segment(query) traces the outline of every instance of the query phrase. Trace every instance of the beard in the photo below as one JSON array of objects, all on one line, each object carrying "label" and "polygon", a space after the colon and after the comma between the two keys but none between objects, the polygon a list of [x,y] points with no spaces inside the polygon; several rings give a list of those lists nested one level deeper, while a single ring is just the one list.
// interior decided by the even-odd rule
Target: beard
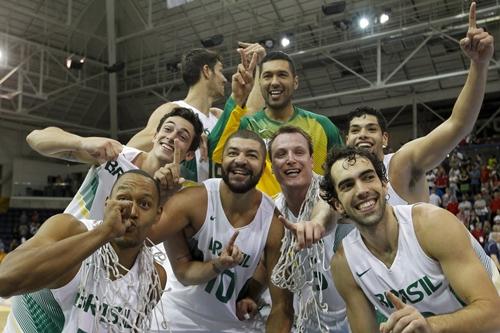
[{"label": "beard", "polygon": [[229,177],[229,174],[232,169],[236,167],[232,164],[228,166],[227,170],[223,168],[221,172],[222,174],[222,179],[232,192],[240,194],[246,193],[255,187],[259,181],[261,176],[263,172],[264,166],[261,169],[256,175],[251,169],[246,169],[249,175],[246,181],[236,183],[231,181]]}]

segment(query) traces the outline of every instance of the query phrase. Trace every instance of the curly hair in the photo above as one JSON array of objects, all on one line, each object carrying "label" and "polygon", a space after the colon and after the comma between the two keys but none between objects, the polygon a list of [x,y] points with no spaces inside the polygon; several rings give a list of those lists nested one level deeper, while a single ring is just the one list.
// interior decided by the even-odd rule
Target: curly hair
[{"label": "curly hair", "polygon": [[334,199],[338,199],[338,194],[335,187],[335,183],[331,176],[330,172],[333,164],[339,160],[345,159],[349,165],[353,165],[357,162],[357,158],[363,158],[369,160],[373,166],[378,177],[382,182],[387,183],[386,169],[382,161],[374,154],[365,149],[355,148],[357,147],[339,146],[334,146],[329,152],[325,164],[323,165],[324,171],[324,176],[320,186],[322,199],[332,204]]}]

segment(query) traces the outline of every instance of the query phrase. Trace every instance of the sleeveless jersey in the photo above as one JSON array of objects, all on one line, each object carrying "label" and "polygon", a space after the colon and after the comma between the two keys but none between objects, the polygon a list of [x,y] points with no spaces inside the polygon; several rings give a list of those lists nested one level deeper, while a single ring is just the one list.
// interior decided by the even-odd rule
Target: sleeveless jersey
[{"label": "sleeveless jersey", "polygon": [[367,249],[357,228],[343,239],[343,246],[347,262],[355,280],[374,307],[386,317],[395,311],[393,304],[387,300],[385,293],[391,291],[400,297],[405,303],[410,304],[420,311],[425,317],[439,314],[455,312],[463,306],[454,294],[438,262],[428,257],[421,247],[416,237],[411,214],[414,205],[393,206],[393,208],[399,227],[397,254],[389,269]]},{"label": "sleeveless jersey", "polygon": [[[322,238],[324,246],[325,253],[324,257],[326,262],[321,265],[321,271],[314,272],[314,280],[312,284],[308,284],[302,291],[304,295],[303,299],[307,299],[309,294],[313,293],[318,302],[325,303],[328,307],[328,312],[320,311],[319,314],[321,323],[327,327],[329,332],[349,332],[346,311],[346,305],[335,287],[329,264],[333,257],[336,244],[341,242],[343,237],[353,229],[355,225],[349,224],[337,224],[332,232]],[[284,194],[280,193],[275,200],[276,205],[288,220],[294,223],[297,223],[297,218],[286,206]],[[307,329],[307,333],[320,332],[315,318],[309,318]],[[299,300],[294,293],[294,306],[295,314],[298,314],[298,304]],[[315,291],[322,290],[322,301],[319,300],[319,294]],[[304,264],[310,265],[309,261],[304,261]],[[313,267],[308,267],[305,271],[309,271]],[[304,218],[310,218],[309,215]],[[301,252],[305,255],[305,251]]]},{"label": "sleeveless jersey", "polygon": [[390,162],[394,154],[393,152],[392,154],[388,154],[384,155],[384,157],[383,162],[386,169],[386,173],[388,181],[389,181],[387,185],[389,198],[387,202],[393,206],[398,205],[408,205],[408,202],[406,201],[397,194],[393,188],[390,182],[389,176],[389,172]]},{"label": "sleeveless jersey", "polygon": [[138,169],[138,167],[131,162],[142,152],[132,147],[123,146],[123,150],[115,161],[109,161],[98,166],[92,166],[88,172],[82,184],[74,197],[64,212],[72,215],[79,219],[90,219],[101,220],[104,216],[104,208],[105,200],[110,194],[113,185],[120,174],[132,169]]},{"label": "sleeveless jersey", "polygon": [[189,242],[196,248],[192,252],[195,259],[205,261],[215,259],[226,245],[235,231],[239,229],[239,235],[235,243],[244,254],[244,258],[238,266],[225,270],[209,282],[200,285],[184,286],[175,279],[168,278],[165,299],[166,314],[171,332],[247,332],[246,324],[237,318],[235,307],[237,298],[246,282],[252,277],[259,261],[263,254],[275,208],[272,199],[263,194],[261,202],[253,221],[247,225],[237,229],[232,226],[225,215],[220,198],[219,188],[221,179],[209,179],[204,182],[208,196],[208,202],[205,220],[202,226]]},{"label": "sleeveless jersey", "polygon": [[[195,150],[195,158],[189,161],[183,162],[183,168],[181,168],[181,172],[183,176],[187,179],[198,182],[201,182],[209,178],[209,161],[200,161],[201,156],[200,149]],[[203,113],[193,106],[187,103],[183,100],[179,100],[172,103],[179,105],[178,106],[192,110],[199,118],[203,125],[204,131],[208,136],[215,126],[218,120],[210,111],[208,116]]]},{"label": "sleeveless jersey", "polygon": [[[82,275],[82,268],[86,261],[84,261],[79,271],[69,283],[57,289],[43,289],[39,291],[12,297],[12,309],[7,320],[4,333],[22,332],[27,333],[51,333],[64,332],[73,333],[123,331],[131,331],[120,322],[118,314],[121,310],[120,304],[126,303],[117,296],[114,304],[107,304],[107,309],[112,325],[106,327],[102,323],[95,327],[96,321],[94,316],[95,306],[94,299],[100,295],[79,295],[80,283],[85,283],[85,290],[93,290],[92,285],[96,282],[96,277],[92,276],[85,279]],[[111,282],[114,288],[121,288],[125,290],[136,283],[138,272],[142,264],[140,260],[136,260],[130,271],[122,278]],[[87,220],[80,220],[90,231],[101,221]],[[131,291],[126,302],[134,304],[137,295]]]},{"label": "sleeveless jersey", "polygon": [[[211,147],[210,152],[215,163],[221,163],[222,151],[227,133],[226,128],[229,125],[234,132],[240,129],[248,129],[258,134],[267,143],[278,128],[284,125],[291,125],[299,127],[307,132],[311,137],[313,144],[313,170],[320,175],[323,171],[322,166],[326,159],[328,150],[334,145],[341,145],[343,142],[338,129],[327,117],[294,106],[294,115],[285,123],[275,121],[267,117],[263,109],[250,116],[242,116],[239,128],[229,123],[231,114],[239,109],[232,98],[229,98],[225,106],[224,113],[216,127],[213,131],[209,141]],[[257,187],[258,189],[267,194],[273,196],[281,191],[279,184],[272,173],[269,157],[267,155],[265,168]]]}]

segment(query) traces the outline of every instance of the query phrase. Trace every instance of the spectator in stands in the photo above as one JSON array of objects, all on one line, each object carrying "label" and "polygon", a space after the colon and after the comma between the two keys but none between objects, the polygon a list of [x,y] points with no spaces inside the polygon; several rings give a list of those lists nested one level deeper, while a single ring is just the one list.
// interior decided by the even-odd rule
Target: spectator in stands
[{"label": "spectator in stands", "polygon": [[479,165],[475,162],[474,164],[470,170],[469,173],[470,182],[472,194],[475,195],[481,191],[480,173],[481,173]]},{"label": "spectator in stands", "polygon": [[437,173],[437,168],[435,168],[433,169],[428,171],[426,175],[426,179],[429,189],[429,191],[433,188],[435,187],[435,181]]},{"label": "spectator in stands", "polygon": [[449,203],[451,198],[453,195],[450,188],[448,187],[447,186],[444,190],[444,193],[441,198],[442,202],[442,207],[446,209],[447,209],[448,203]]},{"label": "spectator in stands", "polygon": [[480,192],[475,197],[474,206],[474,210],[476,214],[482,222],[486,221],[488,218],[489,211],[486,202],[483,198]]},{"label": "spectator in stands", "polygon": [[436,188],[434,187],[432,187],[430,191],[429,202],[430,203],[438,207],[441,207],[441,203],[442,203],[440,196],[436,194]]},{"label": "spectator in stands", "polygon": [[448,176],[449,186],[453,194],[456,195],[458,191],[458,185],[460,173],[459,169],[456,166],[456,164],[452,164],[452,166],[449,171]]},{"label": "spectator in stands", "polygon": [[496,212],[496,214],[493,218],[493,224],[496,225],[500,225],[500,210],[499,208]]},{"label": "spectator in stands", "polygon": [[476,239],[480,244],[484,246],[485,241],[484,234],[483,225],[473,210],[471,213],[470,225],[471,229],[471,233]]},{"label": "spectator in stands", "polygon": [[20,216],[19,219],[19,223],[22,224],[27,224],[28,222],[28,217],[26,211],[22,211]]},{"label": "spectator in stands", "polygon": [[470,180],[468,171],[466,167],[464,166],[463,165],[460,169],[459,182],[459,191],[463,194],[467,193],[468,195],[470,191]]},{"label": "spectator in stands", "polygon": [[480,171],[480,181],[482,185],[482,187],[486,186],[489,182],[489,170],[486,164],[483,164]]},{"label": "spectator in stands", "polygon": [[445,193],[445,191],[448,186],[448,176],[443,166],[441,164],[438,168],[438,169],[434,183],[435,183],[436,193],[438,196],[442,197]]},{"label": "spectator in stands", "polygon": [[29,230],[30,238],[35,235],[39,228],[41,224],[37,221],[34,221],[32,220],[29,225]]},{"label": "spectator in stands", "polygon": [[451,193],[446,206],[446,209],[455,215],[457,215],[459,212],[459,206],[458,201],[455,195]]}]

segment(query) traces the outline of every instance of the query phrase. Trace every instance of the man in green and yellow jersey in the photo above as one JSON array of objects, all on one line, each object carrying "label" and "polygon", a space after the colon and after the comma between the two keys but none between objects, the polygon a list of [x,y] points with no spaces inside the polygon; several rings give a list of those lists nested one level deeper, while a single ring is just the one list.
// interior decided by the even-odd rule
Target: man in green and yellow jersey
[{"label": "man in green and yellow jersey", "polygon": [[[220,163],[222,155],[222,148],[226,139],[230,134],[239,129],[249,129],[259,134],[264,140],[268,140],[279,127],[285,125],[291,125],[299,127],[305,131],[312,137],[314,153],[314,161],[313,170],[317,173],[322,173],[322,165],[326,159],[327,151],[334,145],[343,144],[338,128],[326,117],[303,109],[293,105],[291,100],[294,92],[298,87],[298,79],[293,61],[288,55],[282,52],[269,52],[260,63],[260,90],[265,102],[265,107],[254,114],[242,117],[238,128],[231,117],[233,113],[241,114],[241,110],[245,107],[241,102],[234,98],[229,98],[225,106],[225,111],[216,126],[211,132],[209,140],[209,153],[215,163]],[[265,169],[257,188],[269,195],[273,196],[281,191],[279,185],[271,171],[271,163],[268,156]],[[218,176],[217,170],[212,170],[212,175]]]}]

